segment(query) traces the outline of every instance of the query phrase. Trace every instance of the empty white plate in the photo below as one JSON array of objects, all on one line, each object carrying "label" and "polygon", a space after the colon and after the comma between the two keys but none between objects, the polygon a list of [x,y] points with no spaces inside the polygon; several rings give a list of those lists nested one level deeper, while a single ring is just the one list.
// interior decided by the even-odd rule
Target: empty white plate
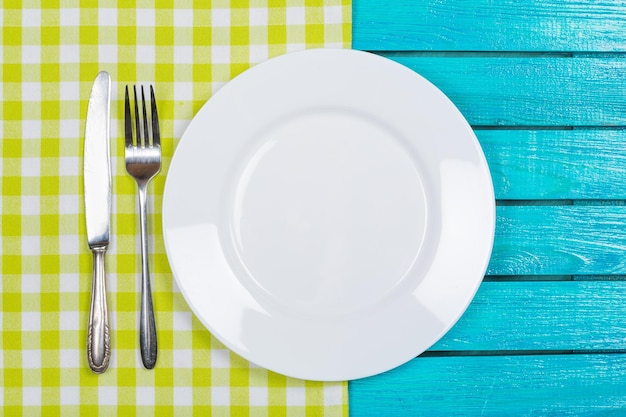
[{"label": "empty white plate", "polygon": [[428,349],[457,321],[475,294],[489,261],[494,234],[495,208],[491,178],[482,150],[466,120],[444,94],[418,74],[390,60],[372,54],[350,50],[316,49],[284,55],[252,67],[219,90],[199,111],[181,138],[168,172],[163,207],[163,225],[167,254],[178,286],[198,319],[230,349],[260,366],[289,376],[314,380],[345,380],[369,376],[394,368]]}]

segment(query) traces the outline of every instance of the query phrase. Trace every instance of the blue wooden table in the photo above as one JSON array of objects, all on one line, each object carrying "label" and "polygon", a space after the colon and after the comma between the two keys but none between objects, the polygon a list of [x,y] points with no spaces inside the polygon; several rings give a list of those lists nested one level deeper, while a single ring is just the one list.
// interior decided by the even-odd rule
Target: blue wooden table
[{"label": "blue wooden table", "polygon": [[397,0],[393,2],[353,0],[353,48],[378,53],[410,67],[442,89],[461,110],[475,130],[491,168],[497,200],[497,220],[495,244],[488,271],[473,303],[457,325],[429,351],[399,368],[377,376],[349,383],[350,416],[392,416],[413,415],[436,416],[545,416],[626,415],[626,1],[531,0]]}]

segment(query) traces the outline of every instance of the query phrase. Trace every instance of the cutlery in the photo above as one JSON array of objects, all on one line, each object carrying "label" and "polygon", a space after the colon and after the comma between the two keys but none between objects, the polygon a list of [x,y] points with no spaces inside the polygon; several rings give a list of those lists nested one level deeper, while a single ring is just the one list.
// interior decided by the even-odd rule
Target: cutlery
[{"label": "cutlery", "polygon": [[110,235],[111,183],[109,146],[110,124],[110,93],[111,81],[108,72],[99,72],[94,81],[89,100],[85,129],[84,154],[84,191],[86,224],[88,244],[93,254],[93,277],[88,329],[87,357],[91,370],[96,373],[102,373],[108,368],[111,354],[105,279],[105,253],[108,247]]},{"label": "cutlery", "polygon": [[[126,86],[125,97],[125,159],[127,172],[134,178],[138,186],[140,220],[142,269],[140,328],[140,345],[142,360],[145,368],[151,369],[155,366],[157,355],[157,345],[156,330],[150,284],[150,279],[148,261],[147,204],[147,188],[150,181],[160,170],[161,160],[160,136],[157,110],[154,91],[150,85],[151,105],[151,136],[148,126],[145,97],[143,87],[141,87],[142,117],[139,112],[136,87],[133,87],[134,99],[134,116],[136,140],[133,142],[133,126],[131,114],[128,86]],[[143,119],[143,126],[139,120]]]}]

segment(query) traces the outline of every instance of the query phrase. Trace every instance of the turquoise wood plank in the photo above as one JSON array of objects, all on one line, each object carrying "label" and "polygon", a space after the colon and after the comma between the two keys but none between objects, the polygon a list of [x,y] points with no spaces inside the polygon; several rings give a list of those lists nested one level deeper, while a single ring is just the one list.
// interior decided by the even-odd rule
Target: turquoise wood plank
[{"label": "turquoise wood plank", "polygon": [[454,57],[384,54],[388,57],[418,72],[437,86],[454,102],[471,124],[493,126],[626,126],[626,63],[626,56],[561,58],[551,56],[534,58],[522,57]]},{"label": "turquoise wood plank", "polygon": [[471,305],[456,325],[437,343],[432,347],[431,351],[477,351],[596,350],[615,350],[626,349],[626,281],[520,281],[516,282],[483,282]]},{"label": "turquoise wood plank", "polygon": [[497,208],[496,234],[492,256],[487,272],[490,275],[605,275],[626,273],[626,206],[597,206],[501,206]]},{"label": "turquoise wood plank", "polygon": [[350,416],[355,417],[375,416],[379,417],[416,416],[492,416],[496,417],[521,416],[626,416],[626,397],[623,390],[626,385],[626,355],[620,354],[607,355],[595,354],[591,355],[566,355],[418,358],[403,366],[379,376],[350,382],[349,387]]},{"label": "turquoise wood plank", "polygon": [[626,199],[626,130],[503,130],[475,131],[485,153],[493,179],[496,198],[516,200],[551,199],[579,199],[612,200]]},{"label": "turquoise wood plank", "polygon": [[428,0],[396,0],[392,3],[373,0],[353,0],[353,48],[371,50],[481,51],[624,51],[626,47],[623,35],[626,31],[626,12],[624,1],[544,0],[504,0],[495,2],[491,0],[454,1]]}]

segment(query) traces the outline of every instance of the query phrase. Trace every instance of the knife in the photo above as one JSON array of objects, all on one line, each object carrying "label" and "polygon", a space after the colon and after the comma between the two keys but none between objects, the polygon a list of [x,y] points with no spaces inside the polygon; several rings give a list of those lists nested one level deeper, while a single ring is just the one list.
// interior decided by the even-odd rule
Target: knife
[{"label": "knife", "polygon": [[93,278],[88,328],[87,356],[90,369],[97,374],[102,373],[108,368],[111,354],[105,279],[105,253],[109,245],[111,201],[110,142],[110,95],[111,81],[108,72],[100,72],[95,79],[89,100],[85,129],[84,156],[84,191],[87,235],[89,247],[93,254]]}]

